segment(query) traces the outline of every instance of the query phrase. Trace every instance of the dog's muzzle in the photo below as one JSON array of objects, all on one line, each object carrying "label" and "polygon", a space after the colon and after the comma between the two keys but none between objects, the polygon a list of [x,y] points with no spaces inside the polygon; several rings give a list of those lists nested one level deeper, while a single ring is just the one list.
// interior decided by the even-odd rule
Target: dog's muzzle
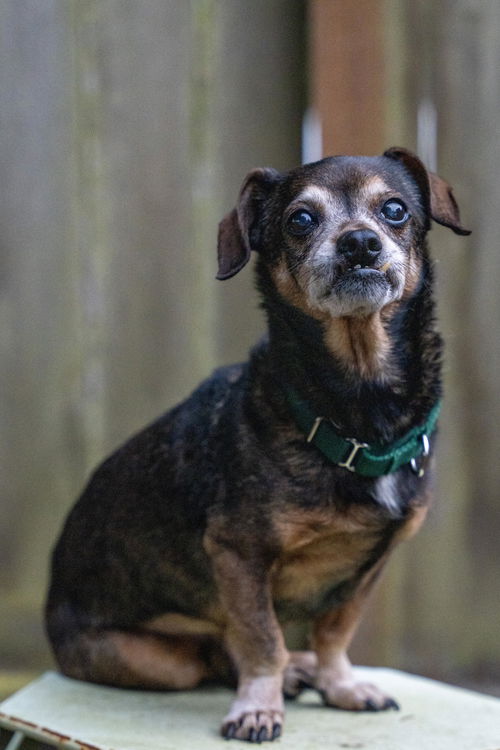
[{"label": "dog's muzzle", "polygon": [[391,300],[394,294],[393,284],[386,272],[392,264],[385,257],[383,244],[378,234],[370,228],[348,230],[337,239],[333,284],[330,288],[330,298],[334,313],[341,315],[364,315],[375,311]]}]

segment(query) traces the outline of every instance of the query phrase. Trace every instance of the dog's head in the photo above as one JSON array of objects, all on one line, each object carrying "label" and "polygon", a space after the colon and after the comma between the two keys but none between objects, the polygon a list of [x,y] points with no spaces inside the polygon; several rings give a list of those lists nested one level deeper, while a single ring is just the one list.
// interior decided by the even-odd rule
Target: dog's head
[{"label": "dog's head", "polygon": [[410,294],[420,279],[423,240],[432,219],[459,234],[470,234],[461,225],[458,207],[448,184],[435,174],[428,172],[417,157],[405,149],[393,148],[378,157],[330,157],[283,174],[271,169],[255,169],[248,174],[242,186],[238,206],[220,223],[218,252],[219,262],[218,279],[229,279],[245,266],[253,249],[258,252],[270,270],[278,290],[291,303],[316,317],[365,317]]}]

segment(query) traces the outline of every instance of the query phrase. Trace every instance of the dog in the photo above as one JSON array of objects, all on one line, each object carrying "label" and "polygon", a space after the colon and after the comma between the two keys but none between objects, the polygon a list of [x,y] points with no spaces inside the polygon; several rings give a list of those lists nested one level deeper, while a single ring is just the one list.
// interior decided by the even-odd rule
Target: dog
[{"label": "dog", "polygon": [[[326,705],[356,711],[397,709],[397,702],[374,685],[356,681],[347,654],[367,597],[395,545],[418,531],[429,506],[437,418],[441,396],[442,341],[436,326],[432,266],[425,239],[432,220],[466,236],[450,186],[404,148],[391,148],[380,157],[332,157],[283,173],[270,168],[254,169],[245,178],[237,205],[219,224],[218,278],[224,280],[240,272],[255,252],[257,285],[268,322],[268,332],[245,363],[219,369],[188,398],[130,440],[99,467],[67,519],[52,557],[52,577],[46,608],[47,631],[60,669],[68,676],[97,683],[134,688],[184,690],[212,679],[237,684],[237,694],[221,727],[222,737],[258,742],[275,740],[283,730],[284,694],[293,697],[306,685],[318,691]],[[282,626],[296,620],[311,621],[311,651],[288,652]]]}]

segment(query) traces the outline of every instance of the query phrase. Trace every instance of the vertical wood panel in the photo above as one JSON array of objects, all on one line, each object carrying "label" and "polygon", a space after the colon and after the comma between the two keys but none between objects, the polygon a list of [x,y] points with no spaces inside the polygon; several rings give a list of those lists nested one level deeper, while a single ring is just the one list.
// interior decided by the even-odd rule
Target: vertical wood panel
[{"label": "vertical wood panel", "polygon": [[358,0],[354,3],[343,0],[310,0],[311,102],[322,123],[324,154],[374,154],[380,151],[385,141],[385,80],[383,34],[384,16],[384,0]]},{"label": "vertical wood panel", "polygon": [[106,446],[106,422],[104,405],[106,396],[105,356],[109,343],[109,333],[107,323],[110,282],[109,270],[111,254],[108,209],[109,190],[104,160],[102,135],[104,97],[100,53],[102,49],[99,31],[101,19],[97,0],[89,0],[83,3],[74,1],[67,4],[67,44],[73,49],[72,87],[73,103],[73,117],[69,133],[72,139],[73,157],[73,182],[71,188],[73,237],[68,253],[72,261],[72,281],[76,316],[74,327],[74,349],[78,365],[71,386],[72,407],[69,413],[75,435],[82,453],[82,463],[85,471],[101,457]]}]

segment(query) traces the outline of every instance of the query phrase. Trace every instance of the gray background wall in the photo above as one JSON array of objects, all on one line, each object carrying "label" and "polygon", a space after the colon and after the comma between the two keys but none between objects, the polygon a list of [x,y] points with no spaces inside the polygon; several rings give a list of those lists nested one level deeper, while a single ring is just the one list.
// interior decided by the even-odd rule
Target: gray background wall
[{"label": "gray background wall", "polygon": [[0,666],[29,664],[43,660],[38,608],[45,586],[48,553],[64,515],[92,467],[129,434],[189,392],[216,364],[242,358],[263,327],[249,272],[227,285],[215,281],[217,222],[231,208],[246,171],[263,162],[283,168],[300,162],[300,128],[304,101],[303,8],[301,2],[224,0],[120,2],[116,0],[11,0],[0,5],[2,115],[0,336],[1,398],[1,482],[0,589],[5,616],[0,617]]}]

